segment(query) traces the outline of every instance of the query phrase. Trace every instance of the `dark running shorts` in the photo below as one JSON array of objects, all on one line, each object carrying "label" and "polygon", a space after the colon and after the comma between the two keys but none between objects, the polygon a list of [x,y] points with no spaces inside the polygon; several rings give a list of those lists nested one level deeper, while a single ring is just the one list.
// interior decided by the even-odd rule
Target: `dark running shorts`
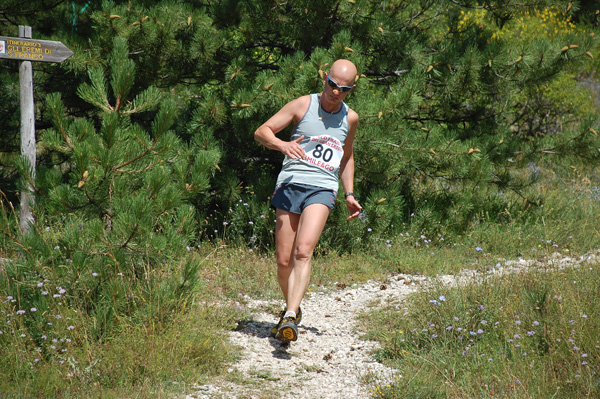
[{"label": "dark running shorts", "polygon": [[336,192],[330,189],[308,185],[291,183],[287,184],[285,183],[276,187],[271,202],[274,207],[294,213],[299,214],[309,205],[317,203],[326,205],[332,210],[336,201]]}]

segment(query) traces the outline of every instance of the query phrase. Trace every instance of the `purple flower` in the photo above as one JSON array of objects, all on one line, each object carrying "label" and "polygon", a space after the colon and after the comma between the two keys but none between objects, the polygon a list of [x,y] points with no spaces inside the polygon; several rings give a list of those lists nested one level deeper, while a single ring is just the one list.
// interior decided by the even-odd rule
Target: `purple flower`
[{"label": "purple flower", "polygon": [[476,249],[475,250],[478,252],[480,252],[484,250],[480,247],[478,246],[474,248]]},{"label": "purple flower", "polygon": [[477,308],[480,310],[484,310],[485,309],[484,305],[481,305]]},{"label": "purple flower", "polygon": [[529,331],[527,332],[528,336],[531,336],[535,334],[535,331]]},{"label": "purple flower", "polygon": [[481,329],[478,329],[477,332],[477,334],[482,334],[485,332]]},{"label": "purple flower", "polygon": [[512,337],[515,339],[519,339],[522,337],[518,334],[516,334]]},{"label": "purple flower", "polygon": [[520,320],[516,320],[515,323],[517,325],[521,325],[521,321]]},{"label": "purple flower", "polygon": [[540,323],[537,321],[533,321],[533,325],[535,326],[539,326]]}]

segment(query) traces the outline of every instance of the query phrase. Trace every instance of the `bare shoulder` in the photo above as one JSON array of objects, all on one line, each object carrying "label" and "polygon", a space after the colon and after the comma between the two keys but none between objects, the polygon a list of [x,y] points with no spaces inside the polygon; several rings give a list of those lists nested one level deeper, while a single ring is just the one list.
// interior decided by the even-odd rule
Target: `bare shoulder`
[{"label": "bare shoulder", "polygon": [[302,117],[306,112],[310,104],[310,95],[304,95],[293,100],[287,103],[285,107],[286,107],[293,111],[293,112],[298,119]]},{"label": "bare shoulder", "polygon": [[354,125],[358,124],[359,118],[358,113],[353,110],[354,109],[349,108],[347,117],[348,119],[349,124]]}]

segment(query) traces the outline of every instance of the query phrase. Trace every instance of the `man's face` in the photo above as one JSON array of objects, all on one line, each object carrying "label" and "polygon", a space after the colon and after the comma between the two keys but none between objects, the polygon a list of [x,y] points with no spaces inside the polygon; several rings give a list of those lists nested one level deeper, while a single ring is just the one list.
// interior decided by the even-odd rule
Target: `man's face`
[{"label": "man's face", "polygon": [[329,74],[325,74],[324,80],[325,88],[324,90],[327,95],[336,100],[342,100],[349,94],[351,90],[355,87],[353,79],[347,77],[341,76],[332,76]]}]

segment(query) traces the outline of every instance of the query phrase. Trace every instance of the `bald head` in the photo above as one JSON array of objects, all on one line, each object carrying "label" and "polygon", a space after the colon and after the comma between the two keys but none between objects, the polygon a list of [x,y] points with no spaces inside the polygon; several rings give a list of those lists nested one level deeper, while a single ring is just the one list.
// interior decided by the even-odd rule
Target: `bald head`
[{"label": "bald head", "polygon": [[339,59],[333,63],[330,69],[329,74],[335,81],[342,85],[351,86],[355,84],[357,73],[357,69],[355,65],[350,61],[345,59]]}]

